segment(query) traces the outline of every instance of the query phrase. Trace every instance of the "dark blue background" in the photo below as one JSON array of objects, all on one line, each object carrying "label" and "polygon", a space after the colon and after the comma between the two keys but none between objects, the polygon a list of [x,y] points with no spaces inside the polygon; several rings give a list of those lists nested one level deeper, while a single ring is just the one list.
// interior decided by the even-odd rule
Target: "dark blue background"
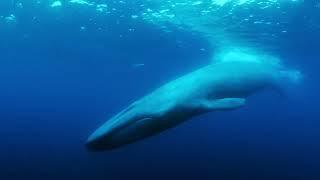
[{"label": "dark blue background", "polygon": [[[119,179],[253,179],[304,179],[312,180],[320,179],[320,158],[319,71],[320,30],[307,28],[303,14],[320,23],[318,9],[311,3],[305,3],[300,12],[289,25],[291,31],[284,37],[278,40],[278,52],[289,64],[302,70],[305,76],[302,84],[291,92],[287,98],[271,92],[265,92],[250,98],[247,107],[234,111],[203,115],[160,135],[111,152],[97,153],[90,153],[85,150],[84,143],[88,135],[108,118],[131,102],[171,79],[202,66],[208,63],[209,53],[200,49],[209,45],[199,36],[177,30],[167,34],[149,24],[124,18],[117,24],[117,13],[106,19],[87,8],[77,9],[70,7],[54,10],[44,6],[30,7],[26,6],[22,9],[13,9],[10,3],[1,2],[0,7],[1,16],[13,13],[17,16],[17,22],[10,24],[0,21],[0,143],[0,179]],[[145,63],[144,67],[134,67],[134,63]],[[135,27],[135,33],[127,33],[130,27]],[[86,26],[86,31],[80,31],[80,26]],[[100,31],[99,27],[108,28],[108,31]],[[90,17],[94,17],[95,21],[89,21]]]}]

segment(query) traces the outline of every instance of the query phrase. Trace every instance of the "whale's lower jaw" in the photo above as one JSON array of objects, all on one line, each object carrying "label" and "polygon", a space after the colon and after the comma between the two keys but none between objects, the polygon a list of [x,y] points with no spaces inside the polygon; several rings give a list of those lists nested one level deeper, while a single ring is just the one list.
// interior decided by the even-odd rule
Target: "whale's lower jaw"
[{"label": "whale's lower jaw", "polygon": [[86,145],[87,150],[92,151],[90,152],[95,152],[111,150],[124,146],[133,142],[137,141],[139,139],[134,139],[133,136],[128,135],[124,136],[123,134],[119,134],[116,132],[107,132],[106,130],[105,134],[107,135],[95,137],[94,134],[87,140]]},{"label": "whale's lower jaw", "polygon": [[[113,150],[123,146],[125,146],[125,145],[121,143],[122,144],[113,143],[106,141],[87,141],[85,145],[86,145],[87,150],[90,152],[100,152],[104,151]],[[129,144],[128,142],[127,144]]]},{"label": "whale's lower jaw", "polygon": [[139,140],[143,138],[134,137],[129,135],[125,136],[120,134],[121,135],[117,135],[111,136],[111,135],[103,137],[97,138],[98,139],[88,140],[86,143],[86,147],[88,151],[93,152],[106,151],[116,149],[127,145]]}]

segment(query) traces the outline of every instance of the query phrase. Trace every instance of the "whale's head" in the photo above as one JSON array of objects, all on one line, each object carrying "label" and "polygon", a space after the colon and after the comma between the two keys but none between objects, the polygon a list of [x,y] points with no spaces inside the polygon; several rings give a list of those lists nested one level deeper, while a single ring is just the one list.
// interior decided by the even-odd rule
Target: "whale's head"
[{"label": "whale's head", "polygon": [[111,150],[119,147],[139,140],[152,135],[156,134],[171,125],[167,123],[162,123],[168,119],[176,117],[168,117],[168,113],[157,111],[150,111],[146,106],[136,105],[135,103],[127,108],[116,115],[106,122],[90,135],[86,143],[87,149],[90,151],[100,151]]}]

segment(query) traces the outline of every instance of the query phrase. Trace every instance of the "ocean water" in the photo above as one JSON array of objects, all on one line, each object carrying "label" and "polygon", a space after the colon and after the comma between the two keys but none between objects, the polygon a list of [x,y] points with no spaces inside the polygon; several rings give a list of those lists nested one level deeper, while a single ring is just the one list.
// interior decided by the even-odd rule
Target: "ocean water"
[{"label": "ocean water", "polygon": [[[0,5],[0,143],[0,180],[33,179],[76,179],[91,180],[116,179],[161,179],[278,180],[288,179],[315,180],[320,179],[320,118],[319,109],[320,25],[320,1],[316,0],[209,0],[196,1],[192,0],[98,0],[94,1],[74,0],[1,0]],[[210,113],[197,117],[161,134],[115,150],[95,153],[87,151],[85,144],[87,137],[101,124],[132,102],[173,79],[210,63],[212,56],[224,46],[241,46],[259,49],[281,58],[282,62],[302,72],[303,78],[298,86],[289,87],[286,95],[266,91],[250,97],[245,107],[232,111]]]}]

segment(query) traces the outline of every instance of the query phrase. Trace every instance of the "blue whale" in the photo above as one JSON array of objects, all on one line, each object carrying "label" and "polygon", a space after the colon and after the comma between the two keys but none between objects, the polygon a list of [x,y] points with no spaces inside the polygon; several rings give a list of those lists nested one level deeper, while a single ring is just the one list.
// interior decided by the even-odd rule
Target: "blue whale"
[{"label": "blue whale", "polygon": [[280,89],[285,84],[298,81],[300,74],[298,71],[287,69],[272,57],[264,55],[237,51],[230,51],[218,57],[216,61],[204,67],[172,81],[164,85],[148,95],[134,102],[122,111],[106,122],[90,135],[86,143],[87,148],[91,151],[99,151],[108,150],[120,147],[159,133],[165,130],[175,126],[195,116],[209,112],[236,109],[245,105],[247,97],[266,88]]}]

